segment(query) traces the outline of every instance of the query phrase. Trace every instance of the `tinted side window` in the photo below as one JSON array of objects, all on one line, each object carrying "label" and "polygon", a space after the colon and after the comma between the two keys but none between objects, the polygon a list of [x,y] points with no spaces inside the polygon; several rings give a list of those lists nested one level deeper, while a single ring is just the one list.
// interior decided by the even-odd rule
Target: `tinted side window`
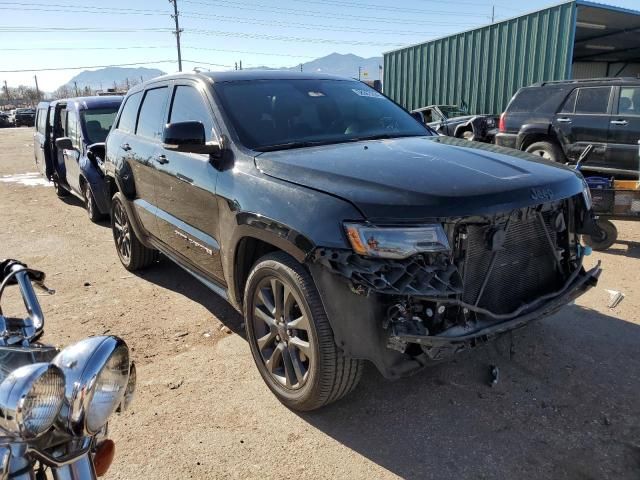
[{"label": "tinted side window", "polygon": [[137,125],[136,134],[151,139],[161,139],[163,127],[165,123],[164,112],[168,91],[168,87],[161,87],[146,91],[140,111]]},{"label": "tinted side window", "polygon": [[640,115],[640,87],[623,87],[620,91],[620,98],[618,104],[618,113],[624,115]]},{"label": "tinted side window", "polygon": [[173,123],[189,121],[198,121],[202,123],[205,129],[206,141],[211,141],[213,136],[213,123],[207,100],[204,98],[196,88],[189,86],[177,86],[175,90],[170,116],[169,122]]},{"label": "tinted side window", "polygon": [[135,129],[139,104],[142,97],[142,92],[138,92],[131,95],[127,98],[117,125],[117,129],[121,130],[128,133],[133,133]]},{"label": "tinted side window", "polygon": [[578,90],[576,89],[571,93],[564,103],[563,107],[560,111],[560,113],[574,113],[576,101]]},{"label": "tinted side window", "polygon": [[595,87],[593,88],[582,88],[578,90],[578,95],[576,103],[575,112],[577,114],[607,114],[609,99],[611,91],[611,87]]}]

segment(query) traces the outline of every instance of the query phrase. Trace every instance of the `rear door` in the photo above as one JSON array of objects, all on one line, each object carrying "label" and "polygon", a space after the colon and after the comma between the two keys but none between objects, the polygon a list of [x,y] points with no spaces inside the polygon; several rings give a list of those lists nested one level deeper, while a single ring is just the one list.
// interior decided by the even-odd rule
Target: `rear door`
[{"label": "rear door", "polygon": [[[209,161],[209,155],[182,153],[161,148],[160,156],[163,160],[157,167],[159,173],[156,188],[156,196],[158,204],[158,219],[163,240],[175,251],[183,256],[196,266],[220,282],[224,281],[220,256],[220,248],[217,238],[218,213],[215,191],[218,172]],[[178,81],[173,90],[168,122],[173,123],[189,121],[197,121],[203,124],[207,141],[217,141],[212,111],[208,98],[196,82]]]},{"label": "rear door", "polygon": [[144,226],[154,237],[164,240],[157,219],[157,204],[156,187],[159,173],[157,169],[162,160],[159,158],[161,141],[163,128],[166,122],[166,112],[169,95],[169,85],[155,85],[144,91],[139,111],[134,135],[129,135],[128,140],[119,147],[131,157],[130,165],[133,172],[136,196],[134,203],[136,211]]},{"label": "rear door", "polygon": [[614,112],[610,120],[608,143],[607,163],[610,168],[632,171],[637,175],[640,170],[639,160],[640,122],[640,85],[618,87],[617,100],[614,105]]},{"label": "rear door", "polygon": [[613,88],[606,87],[584,87],[574,90],[569,96],[560,110],[555,116],[553,123],[556,130],[563,138],[566,153],[570,159],[576,160],[589,144],[593,144],[594,149],[588,161],[589,166],[606,166],[606,150],[608,138],[609,116]]}]

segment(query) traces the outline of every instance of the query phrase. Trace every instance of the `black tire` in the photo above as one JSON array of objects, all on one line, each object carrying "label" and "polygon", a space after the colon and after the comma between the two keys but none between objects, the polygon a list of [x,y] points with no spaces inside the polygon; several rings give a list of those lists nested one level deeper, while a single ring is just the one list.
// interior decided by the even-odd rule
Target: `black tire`
[{"label": "black tire", "polygon": [[599,219],[597,223],[603,234],[602,238],[598,239],[594,239],[592,236],[584,235],[583,238],[584,243],[589,246],[594,250],[599,251],[603,251],[609,248],[617,241],[618,235],[617,227],[609,220],[605,219]]},{"label": "black tire", "polygon": [[[308,271],[299,263],[284,252],[276,252],[262,257],[253,267],[246,283],[244,301],[245,323],[252,355],[263,380],[280,401],[289,408],[300,411],[311,411],[332,403],[353,391],[361,378],[364,362],[346,357],[336,345],[331,327],[318,292]],[[257,338],[257,327],[262,323],[268,325],[257,311],[265,311],[266,303],[259,303],[265,299],[265,283],[275,280],[290,289],[291,297],[287,298],[287,291],[283,290],[281,309],[284,313],[278,328],[286,332],[286,341],[279,341],[273,327],[269,326],[269,332]],[[283,374],[280,378],[269,371],[266,364],[273,360],[279,347],[285,343],[280,352]],[[275,334],[271,357],[266,361],[262,352],[268,352],[268,340],[258,347],[258,338],[262,339]],[[309,353],[308,357],[295,348],[302,337],[306,337],[305,348]],[[286,311],[288,305],[292,308],[298,308],[299,318],[294,322]],[[293,374],[295,369],[296,385],[284,385],[281,380],[290,378],[287,372]],[[292,326],[304,317],[308,318],[301,330]],[[273,319],[277,317],[277,301],[273,294]],[[305,374],[300,381],[298,374],[304,367]]]},{"label": "black tire", "polygon": [[113,197],[112,201],[111,216],[111,226],[117,253],[123,266],[130,271],[134,271],[145,268],[155,262],[158,257],[158,251],[145,247],[136,236],[135,232],[131,227],[131,223],[128,217],[124,202],[125,201],[120,193],[116,193]]},{"label": "black tire", "polygon": [[57,174],[52,175],[52,181],[54,189],[54,191],[59,198],[63,198],[69,196],[70,193],[60,184],[59,179]]},{"label": "black tire", "polygon": [[540,141],[531,144],[524,150],[527,152],[554,162],[566,163],[566,158],[562,149],[558,144],[551,141]]},{"label": "black tire", "polygon": [[84,181],[82,184],[82,191],[85,203],[85,207],[90,220],[95,223],[99,221],[104,218],[104,215],[100,212],[94,197],[91,190],[87,184]]}]

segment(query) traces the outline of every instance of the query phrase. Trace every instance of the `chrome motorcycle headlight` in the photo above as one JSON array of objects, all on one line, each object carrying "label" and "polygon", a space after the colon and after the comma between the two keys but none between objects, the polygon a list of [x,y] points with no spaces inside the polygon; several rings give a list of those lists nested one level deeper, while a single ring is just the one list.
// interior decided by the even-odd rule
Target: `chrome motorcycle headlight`
[{"label": "chrome motorcycle headlight", "polygon": [[36,363],[18,368],[8,375],[0,385],[0,427],[10,433],[26,439],[33,439],[47,431],[53,424],[61,409],[64,399],[65,380],[63,372],[57,367],[48,363]]},{"label": "chrome motorcycle headlight", "polygon": [[128,348],[123,340],[112,336],[101,336],[86,339],[66,348],[55,357],[53,363],[62,369],[67,379],[65,391],[66,403],[60,414],[60,423],[71,433],[77,435],[94,435],[107,423],[108,419],[122,402],[128,387],[130,366]]},{"label": "chrome motorcycle headlight", "polygon": [[347,236],[354,251],[359,254],[365,256],[398,259],[406,258],[417,253],[446,251],[450,250],[448,239],[441,224],[433,224],[417,226],[387,227],[350,223],[345,223]]}]

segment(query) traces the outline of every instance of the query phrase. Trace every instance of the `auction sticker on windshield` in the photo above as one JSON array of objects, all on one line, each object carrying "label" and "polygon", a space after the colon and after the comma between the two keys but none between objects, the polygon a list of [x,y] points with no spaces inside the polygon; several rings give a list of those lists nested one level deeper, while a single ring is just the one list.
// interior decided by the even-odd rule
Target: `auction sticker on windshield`
[{"label": "auction sticker on windshield", "polygon": [[375,91],[366,90],[362,89],[352,89],[353,92],[362,97],[379,98],[384,98],[384,96],[379,93]]}]

